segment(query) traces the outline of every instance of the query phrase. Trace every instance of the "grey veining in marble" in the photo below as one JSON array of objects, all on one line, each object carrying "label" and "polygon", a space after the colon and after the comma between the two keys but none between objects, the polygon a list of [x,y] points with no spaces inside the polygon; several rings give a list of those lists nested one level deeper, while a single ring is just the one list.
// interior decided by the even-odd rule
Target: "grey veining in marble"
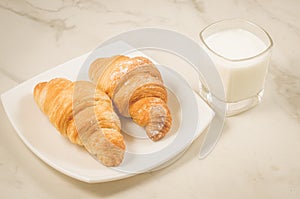
[{"label": "grey veining in marble", "polygon": [[[45,18],[42,12],[59,12],[60,8],[56,11],[51,10],[51,11],[33,6],[33,5],[27,2],[26,3],[26,8],[21,9],[5,6],[7,5],[1,5],[0,3],[0,8],[8,11],[20,16],[25,17],[36,22],[50,27],[56,30],[57,33],[56,38],[58,39],[61,35],[63,31],[66,31],[75,28],[75,24],[70,26],[66,24],[66,18],[63,19],[59,18],[53,18],[49,19],[47,14]],[[41,12],[36,12],[36,10],[43,11]]]},{"label": "grey veining in marble", "polygon": [[299,76],[297,76],[289,72],[285,71],[274,65],[272,66],[270,71],[273,76],[275,84],[276,84],[276,90],[279,95],[278,97],[279,97],[283,98],[284,102],[282,104],[292,116],[296,118],[300,124],[300,80]]},{"label": "grey veining in marble", "polygon": [[98,198],[205,198],[209,199],[222,198],[236,198],[279,199],[283,198],[300,199],[300,144],[300,53],[299,49],[300,39],[300,0],[294,0],[151,0],[110,0],[0,0],[0,6],[0,93],[4,92],[32,77],[93,49],[106,39],[125,31],[145,27],[158,27],[178,31],[199,43],[198,33],[206,26],[216,21],[231,18],[243,18],[255,22],[269,32],[274,42],[272,57],[263,102],[253,109],[238,116],[229,118],[226,122],[223,134],[214,151],[205,160],[198,160],[197,157],[203,136],[197,140],[178,161],[165,169],[118,181],[99,184],[86,184],[75,180],[56,171],[35,156],[21,141],[5,113],[3,105],[0,103],[0,186],[1,198]]}]

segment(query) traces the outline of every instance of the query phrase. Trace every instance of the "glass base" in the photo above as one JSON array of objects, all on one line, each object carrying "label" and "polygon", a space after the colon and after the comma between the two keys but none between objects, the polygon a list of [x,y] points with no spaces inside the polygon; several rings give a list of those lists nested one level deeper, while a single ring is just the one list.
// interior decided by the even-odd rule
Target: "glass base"
[{"label": "glass base", "polygon": [[264,89],[255,96],[242,100],[235,102],[223,102],[225,101],[219,99],[210,93],[205,89],[206,90],[200,90],[199,94],[200,94],[205,101],[211,106],[218,109],[223,110],[225,109],[226,111],[226,116],[229,117],[242,113],[254,107],[258,104],[261,103],[264,91]]},{"label": "glass base", "polygon": [[226,103],[226,116],[230,117],[241,113],[253,108],[254,107],[260,103],[261,103],[263,94],[263,90],[258,94],[250,98],[246,99],[236,102],[230,103]]}]

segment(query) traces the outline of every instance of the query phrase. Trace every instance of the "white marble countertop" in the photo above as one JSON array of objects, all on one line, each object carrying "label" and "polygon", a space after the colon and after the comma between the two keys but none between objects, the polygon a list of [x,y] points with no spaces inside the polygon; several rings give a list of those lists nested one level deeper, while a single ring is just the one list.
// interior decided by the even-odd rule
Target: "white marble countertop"
[{"label": "white marble countertop", "polygon": [[89,51],[105,40],[121,32],[142,27],[155,27],[171,29],[184,34],[198,42],[198,32],[210,23],[223,19],[241,17],[252,21],[264,27],[271,35],[275,44],[263,103],[244,114],[229,118],[226,122],[223,134],[215,149],[206,159],[200,160],[197,157],[202,137],[195,142],[182,158],[167,168],[121,180],[107,183],[89,184],[75,180],[53,169],[39,159],[25,146],[17,135],[6,115],[2,103],[0,107],[0,134],[0,186],[1,198],[208,198],[300,198],[300,67],[300,28],[299,17],[300,1],[294,0],[260,0],[246,1],[226,0],[222,1],[214,0],[207,1],[195,0],[132,1],[60,0],[47,1],[35,0],[14,1],[0,0],[0,25],[1,29],[0,46],[0,94],[5,91],[30,78],[44,71]]}]

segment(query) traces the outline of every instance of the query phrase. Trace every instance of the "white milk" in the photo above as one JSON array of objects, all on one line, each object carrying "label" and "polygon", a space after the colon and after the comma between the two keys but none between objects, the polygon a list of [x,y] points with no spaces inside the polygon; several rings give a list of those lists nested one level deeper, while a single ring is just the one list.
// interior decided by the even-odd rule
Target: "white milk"
[{"label": "white milk", "polygon": [[264,55],[242,61],[238,60],[254,57],[264,51],[267,47],[265,43],[252,33],[242,29],[230,29],[216,33],[208,37],[205,41],[209,48],[217,54],[228,59],[224,59],[215,55],[214,53],[208,52],[216,66],[219,72],[223,82],[225,91],[226,102],[235,102],[255,96],[261,91],[263,90],[269,59],[268,60],[269,53]]}]

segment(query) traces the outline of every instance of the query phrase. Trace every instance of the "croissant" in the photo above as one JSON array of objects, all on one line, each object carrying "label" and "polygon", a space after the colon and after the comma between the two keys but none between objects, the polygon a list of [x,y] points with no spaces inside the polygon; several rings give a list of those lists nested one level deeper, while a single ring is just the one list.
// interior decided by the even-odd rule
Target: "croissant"
[{"label": "croissant", "polygon": [[106,92],[113,101],[120,114],[126,117],[131,117],[135,123],[144,127],[149,138],[155,141],[159,140],[165,136],[171,128],[172,122],[172,118],[167,103],[167,91],[163,84],[163,80],[159,71],[153,63],[148,58],[140,57],[131,58],[122,55],[118,56],[114,56],[109,58],[99,58],[93,61],[89,69],[89,78],[96,84],[98,88]]},{"label": "croissant", "polygon": [[62,135],[68,138],[71,142],[84,147],[99,160],[106,166],[117,166],[122,162],[125,148],[123,137],[120,133],[120,121],[113,109],[112,103],[109,97],[102,91],[95,88],[95,85],[90,82],[82,81],[73,82],[63,78],[55,78],[48,82],[42,82],[36,85],[34,89],[34,98],[41,111],[47,115],[50,121]]}]

